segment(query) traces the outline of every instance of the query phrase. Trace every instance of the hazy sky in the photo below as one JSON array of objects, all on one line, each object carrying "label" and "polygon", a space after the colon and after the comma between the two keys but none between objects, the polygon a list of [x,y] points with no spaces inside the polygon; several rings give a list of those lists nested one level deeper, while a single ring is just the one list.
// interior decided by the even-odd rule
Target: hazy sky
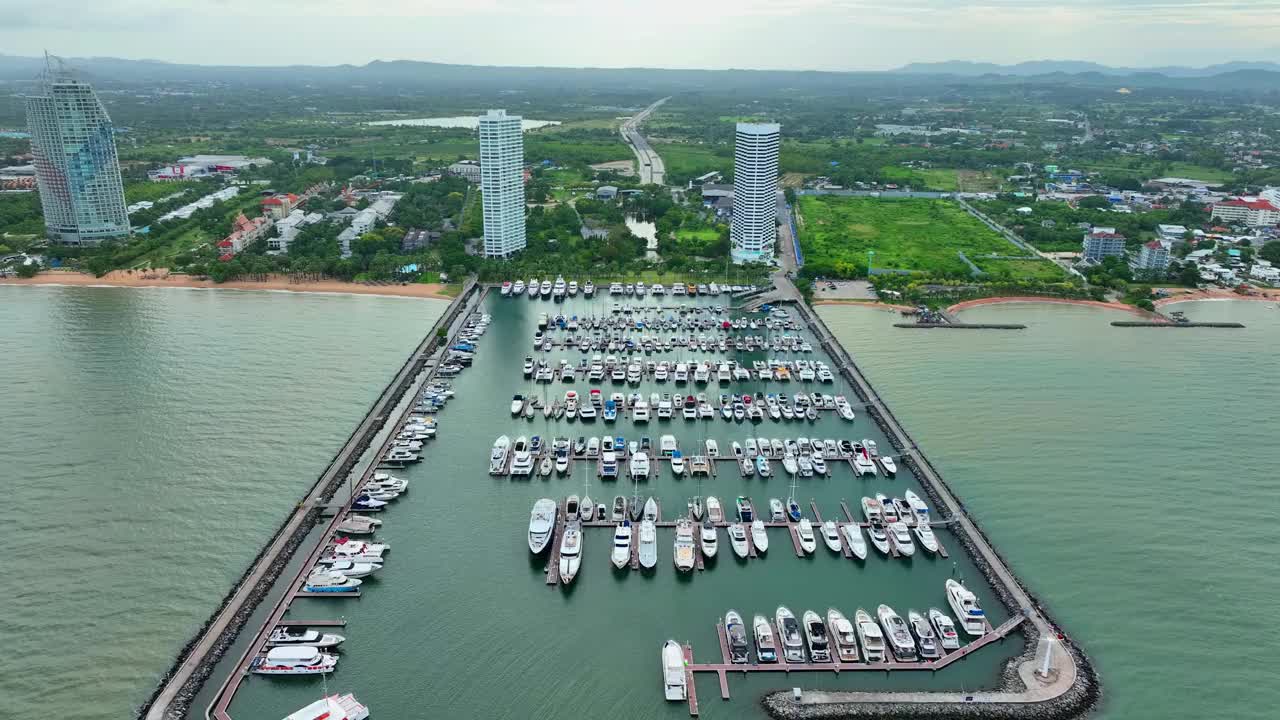
[{"label": "hazy sky", "polygon": [[825,69],[886,69],[910,62],[958,59],[1007,63],[1036,59],[1079,59],[1118,65],[1208,64],[1230,60],[1274,60],[1280,56],[1280,0],[899,0],[360,0],[0,0],[0,53],[35,55],[46,49],[68,58],[98,55],[208,64],[361,64],[373,59],[406,59],[458,63],[516,65]]}]

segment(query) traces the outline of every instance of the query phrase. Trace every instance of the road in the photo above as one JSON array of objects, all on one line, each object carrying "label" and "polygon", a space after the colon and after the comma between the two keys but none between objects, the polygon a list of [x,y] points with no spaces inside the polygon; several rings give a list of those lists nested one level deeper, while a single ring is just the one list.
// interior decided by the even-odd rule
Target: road
[{"label": "road", "polygon": [[638,160],[638,170],[641,184],[652,184],[663,185],[665,180],[665,168],[662,160],[643,136],[639,129],[641,124],[648,118],[651,113],[668,100],[669,96],[660,99],[623,123],[620,129],[623,138],[631,147]]}]

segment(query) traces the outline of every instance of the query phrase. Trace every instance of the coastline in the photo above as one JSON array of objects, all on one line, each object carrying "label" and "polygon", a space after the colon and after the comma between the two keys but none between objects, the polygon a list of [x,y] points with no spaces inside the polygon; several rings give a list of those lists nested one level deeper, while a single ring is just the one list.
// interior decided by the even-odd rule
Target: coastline
[{"label": "coastline", "polygon": [[1042,303],[1076,305],[1116,310],[1136,315],[1148,319],[1152,314],[1129,305],[1091,300],[1029,296],[1009,296],[1007,297],[998,297],[982,298],[966,301],[949,306],[945,311],[952,313],[986,305],[1020,303]]},{"label": "coastline", "polygon": [[52,270],[41,272],[32,278],[0,278],[0,285],[148,288],[165,288],[322,293],[389,296],[410,298],[452,300],[442,284],[411,283],[403,284],[372,285],[334,280],[295,281],[284,275],[269,275],[264,281],[250,281],[240,280],[217,283],[210,280],[200,280],[187,275],[171,274],[164,270],[129,273],[125,271],[113,271],[102,277],[77,272]]},{"label": "coastline", "polygon": [[853,306],[865,307],[889,311],[914,311],[916,308],[912,306],[887,303],[877,301],[861,300],[835,299],[823,299],[821,300],[815,300],[809,305],[813,306],[828,305]]},{"label": "coastline", "polygon": [[1159,308],[1178,303],[1198,301],[1219,301],[1228,300],[1274,302],[1280,302],[1280,290],[1256,288],[1257,295],[1242,295],[1228,291],[1189,291],[1179,288],[1161,288],[1172,293],[1177,293],[1155,301],[1154,305]]}]

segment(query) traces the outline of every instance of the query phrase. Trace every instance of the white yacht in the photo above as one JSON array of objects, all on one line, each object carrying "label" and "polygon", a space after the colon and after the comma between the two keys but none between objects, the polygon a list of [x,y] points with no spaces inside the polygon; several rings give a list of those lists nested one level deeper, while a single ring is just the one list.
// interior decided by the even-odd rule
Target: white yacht
[{"label": "white yacht", "polygon": [[756,519],[751,522],[751,534],[752,542],[758,552],[763,553],[768,551],[769,544],[768,540],[767,529],[763,521],[759,519]]},{"label": "white yacht", "polygon": [[913,529],[921,547],[931,554],[936,554],[939,550],[939,545],[928,521],[919,521]]},{"label": "white yacht", "polygon": [[841,553],[843,548],[841,542],[840,535],[835,522],[829,520],[823,522],[821,526],[823,542],[832,552]]},{"label": "white yacht", "polygon": [[350,514],[342,521],[337,528],[337,532],[347,535],[371,535],[382,525],[382,521],[362,515],[354,514]]},{"label": "white yacht", "polygon": [[531,514],[528,531],[528,542],[531,553],[540,554],[547,546],[554,532],[557,516],[557,505],[555,501],[549,498],[542,498],[535,502]]},{"label": "white yacht", "polygon": [[904,492],[904,498],[913,512],[917,522],[929,522],[930,518],[930,514],[928,506],[922,501],[920,497],[910,490]]},{"label": "white yacht", "polygon": [[[528,476],[532,474],[534,468],[534,464],[532,454],[526,449],[515,449],[510,472],[512,476]],[[516,448],[520,446],[518,441]]]},{"label": "white yacht", "polygon": [[639,560],[642,567],[646,569],[652,569],[657,564],[657,551],[656,528],[654,521],[647,518],[641,521],[639,539]]},{"label": "white yacht", "polygon": [[667,701],[685,701],[687,697],[687,680],[683,649],[675,640],[666,640],[662,650],[662,663],[664,682],[664,695]]},{"label": "white yacht", "polygon": [[630,559],[631,553],[632,527],[629,520],[624,520],[617,525],[615,532],[613,548],[611,556],[611,560],[615,567],[620,569],[626,566]]},{"label": "white yacht", "polygon": [[849,523],[841,526],[841,531],[846,542],[855,556],[860,560],[865,560],[867,556],[867,546],[862,534],[860,526],[856,523]]},{"label": "white yacht", "polygon": [[986,633],[987,621],[984,613],[978,603],[975,595],[960,583],[953,579],[947,579],[945,585],[948,601],[965,632],[973,637],[980,637]]},{"label": "white yacht", "polygon": [[719,456],[719,450],[717,442],[713,439],[707,439],[705,442],[707,457],[713,460],[717,459]]},{"label": "white yacht", "polygon": [[345,641],[345,637],[337,634],[327,633],[307,629],[297,630],[287,627],[277,627],[270,635],[267,641],[269,647],[289,645],[308,645],[320,649],[325,649],[337,647]]},{"label": "white yacht", "polygon": [[648,455],[644,452],[637,452],[629,459],[629,471],[632,478],[647,480],[649,476],[650,466]]},{"label": "white yacht", "polygon": [[857,642],[856,633],[852,623],[838,610],[830,607],[827,612],[827,627],[835,647],[837,660],[842,663],[852,663],[858,660]]},{"label": "white yacht", "polygon": [[523,411],[525,404],[525,400],[521,394],[514,395],[510,406],[511,413],[514,417],[520,415]]},{"label": "white yacht", "polygon": [[714,523],[720,523],[724,522],[724,514],[723,509],[717,497],[713,496],[708,496],[705,502],[707,517]]},{"label": "white yacht", "polygon": [[637,400],[632,408],[632,416],[631,418],[634,423],[647,423],[650,418],[650,408],[648,404],[645,400]]},{"label": "white yacht", "polygon": [[905,557],[910,557],[914,555],[915,550],[910,531],[906,524],[901,522],[894,522],[887,525],[890,538],[894,546],[898,550],[899,554]]},{"label": "white yacht", "polygon": [[748,549],[747,532],[742,523],[734,523],[728,526],[727,532],[733,552],[740,558],[746,558],[748,555]]},{"label": "white yacht", "polygon": [[677,521],[674,547],[673,560],[678,571],[685,572],[691,571],[695,564],[695,551],[692,522],[685,517]]},{"label": "white yacht", "polygon": [[671,469],[673,475],[678,477],[684,474],[686,467],[685,461],[680,451],[676,449],[671,456],[670,461]]},{"label": "white yacht", "polygon": [[875,456],[875,459],[881,467],[887,476],[892,476],[896,475],[897,469],[896,464],[892,457],[883,455]]},{"label": "white yacht", "polygon": [[338,660],[336,655],[323,652],[315,646],[299,645],[301,646],[284,646],[272,648],[265,655],[255,659],[250,667],[252,673],[267,675],[297,675],[320,674],[332,672],[336,667]]},{"label": "white yacht", "polygon": [[761,663],[777,663],[777,657],[776,644],[772,625],[765,616],[758,614],[753,617],[753,629],[757,652],[757,660]]},{"label": "white yacht", "polygon": [[383,568],[383,564],[368,562],[356,562],[348,560],[336,560],[327,564],[325,568],[329,573],[334,574],[341,575],[348,578],[364,578]]},{"label": "white yacht", "polygon": [[709,559],[715,557],[718,549],[717,532],[715,525],[708,519],[702,522],[701,527],[701,550],[704,556]]},{"label": "white yacht", "polygon": [[789,663],[805,663],[804,643],[799,623],[790,610],[784,606],[779,606],[776,611],[775,618],[783,647],[785,660]]},{"label": "white yacht", "polygon": [[877,616],[887,638],[889,647],[897,660],[903,662],[913,662],[918,659],[916,646],[907,623],[889,606],[882,603],[878,608]]},{"label": "white yacht", "polygon": [[370,717],[368,707],[358,701],[352,693],[340,695],[336,694],[324,697],[288,715],[284,720],[366,720]]},{"label": "white yacht", "polygon": [[490,475],[497,475],[502,474],[506,469],[506,464],[510,448],[510,437],[503,435],[496,439],[491,451]]},{"label": "white yacht", "polygon": [[812,554],[816,548],[816,538],[811,521],[807,518],[802,518],[797,525],[796,531],[799,538],[801,548],[805,554]]},{"label": "white yacht", "polygon": [[782,455],[782,464],[785,470],[789,475],[794,476],[798,473],[799,467],[795,456],[789,453]]},{"label": "white yacht", "polygon": [[960,648],[959,637],[955,625],[951,618],[938,608],[934,607],[929,609],[928,616],[939,639],[941,647],[946,650],[954,650]]},{"label": "white yacht", "polygon": [[581,564],[582,542],[582,527],[580,522],[576,520],[570,520],[566,525],[560,545],[559,572],[562,584],[570,584],[576,576]]},{"label": "white yacht", "polygon": [[860,607],[855,614],[855,625],[866,662],[883,662],[886,658],[886,647],[882,630],[869,613]]},{"label": "white yacht", "polygon": [[914,610],[909,610],[907,621],[916,642],[921,660],[933,660],[940,657],[941,653],[937,638],[933,628],[929,621],[920,613]]}]

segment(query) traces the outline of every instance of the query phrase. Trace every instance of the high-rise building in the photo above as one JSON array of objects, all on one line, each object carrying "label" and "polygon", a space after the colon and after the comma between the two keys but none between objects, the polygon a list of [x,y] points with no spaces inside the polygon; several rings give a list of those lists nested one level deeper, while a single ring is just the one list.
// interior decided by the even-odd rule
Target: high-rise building
[{"label": "high-rise building", "polygon": [[484,227],[484,253],[486,257],[506,257],[526,247],[522,120],[520,116],[508,116],[504,110],[491,110],[479,118],[480,152],[480,181],[482,196]]},{"label": "high-rise building", "polygon": [[106,239],[127,235],[130,229],[111,120],[89,84],[81,81],[60,66],[47,68],[42,79],[41,94],[26,97],[26,108],[37,181],[49,238],[61,243],[76,245],[95,245]]},{"label": "high-rise building", "polygon": [[732,215],[730,235],[732,257],[735,262],[767,262],[773,258],[776,233],[777,199],[780,141],[780,125],[776,123],[738,123],[736,128]]}]

